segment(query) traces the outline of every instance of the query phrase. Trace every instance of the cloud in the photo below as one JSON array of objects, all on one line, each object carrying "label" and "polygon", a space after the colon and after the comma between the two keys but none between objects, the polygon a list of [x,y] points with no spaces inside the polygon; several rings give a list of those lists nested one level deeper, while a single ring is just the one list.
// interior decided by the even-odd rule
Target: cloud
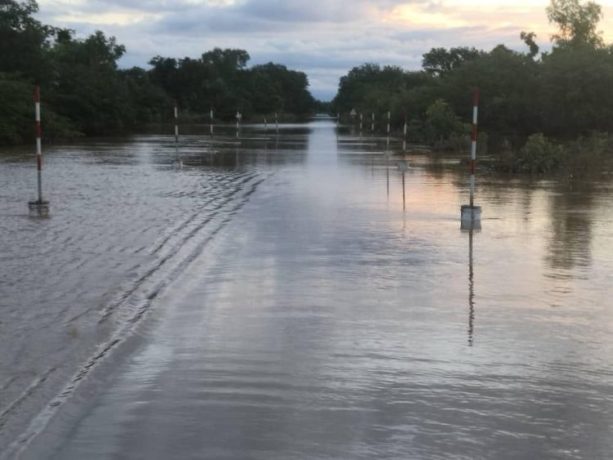
[{"label": "cloud", "polygon": [[[433,47],[470,46],[489,50],[501,42],[514,49],[524,49],[518,34],[523,30],[537,31],[541,45],[547,46],[551,28],[547,22],[545,11],[548,0],[515,0],[512,4],[500,0],[144,0],[39,0],[41,10],[39,16],[46,23],[71,28],[84,35],[99,29],[126,45],[127,53],[120,64],[125,66],[144,65],[155,55],[174,57],[197,56],[214,47],[247,49],[252,57],[252,64],[274,61],[309,74],[312,90],[318,97],[331,98],[334,94],[340,77],[354,66],[367,62],[375,62],[385,65],[397,65],[414,70],[420,67],[422,55]],[[606,18],[613,18],[613,5],[603,5]],[[613,30],[610,23],[601,24],[603,30]]]}]

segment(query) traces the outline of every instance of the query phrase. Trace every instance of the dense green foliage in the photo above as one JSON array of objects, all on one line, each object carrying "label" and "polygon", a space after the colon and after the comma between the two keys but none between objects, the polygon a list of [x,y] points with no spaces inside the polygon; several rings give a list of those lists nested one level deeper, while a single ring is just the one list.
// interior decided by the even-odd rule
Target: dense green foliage
[{"label": "dense green foliage", "polygon": [[514,152],[515,163],[511,169],[519,171],[544,172],[562,169],[571,162],[573,146],[562,148],[546,139],[554,138],[567,144],[578,138],[591,138],[593,132],[613,132],[613,46],[606,46],[596,28],[602,15],[600,7],[593,2],[581,3],[577,0],[552,0],[547,12],[549,20],[558,27],[559,33],[552,37],[553,47],[550,52],[541,54],[533,33],[521,32],[521,38],[528,48],[526,52],[517,52],[500,45],[487,52],[469,48],[434,48],[423,56],[423,71],[408,72],[396,67],[383,67],[373,64],[365,64],[350,71],[340,82],[338,94],[333,102],[333,110],[344,114],[354,110],[367,116],[373,111],[379,121],[390,109],[393,115],[392,122],[398,130],[407,119],[411,141],[443,147],[465,146],[468,142],[472,109],[471,97],[474,87],[481,89],[480,129],[487,131],[491,152]]},{"label": "dense green foliage", "polygon": [[178,60],[158,56],[149,61],[152,68],[149,73],[152,81],[178,102],[183,107],[195,113],[208,113],[211,108],[217,108],[217,115],[223,118],[231,118],[238,110],[248,117],[256,113],[263,114],[278,112],[284,112],[294,114],[307,114],[314,109],[315,102],[308,90],[308,80],[304,73],[289,70],[284,66],[272,63],[246,68],[249,57],[247,51],[232,49],[216,49],[202,55],[199,59],[186,58]]},{"label": "dense green foliage", "polygon": [[33,136],[32,94],[34,83],[40,83],[43,96],[43,123],[46,138],[107,134],[133,129],[143,124],[168,120],[172,114],[172,107],[176,100],[185,116],[204,117],[214,108],[217,120],[231,120],[238,109],[247,118],[254,115],[281,112],[299,116],[316,111],[316,102],[308,91],[308,80],[304,73],[289,70],[284,66],[272,63],[248,68],[249,54],[244,50],[216,49],[205,53],[198,59],[189,58],[177,59],[156,56],[150,62],[151,68],[118,69],[117,62],[127,50],[114,39],[99,31],[84,39],[77,39],[72,31],[41,24],[32,16],[39,10],[36,0],[0,0],[0,144],[24,142]]}]

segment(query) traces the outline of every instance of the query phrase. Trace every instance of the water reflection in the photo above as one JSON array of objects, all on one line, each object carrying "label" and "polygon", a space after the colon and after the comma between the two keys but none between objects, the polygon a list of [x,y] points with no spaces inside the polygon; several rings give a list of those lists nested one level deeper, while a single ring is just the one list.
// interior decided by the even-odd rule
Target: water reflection
[{"label": "water reflection", "polygon": [[[484,234],[458,232],[459,206],[466,195],[465,171],[442,161],[432,170],[428,156],[413,155],[404,182],[394,157],[383,156],[384,140],[337,137],[333,124],[315,123],[296,129],[283,129],[276,140],[257,127],[245,127],[240,143],[186,135],[181,151],[185,169],[172,171],[173,145],[143,138],[96,153],[95,146],[83,145],[75,159],[50,155],[51,189],[64,195],[56,218],[36,223],[3,215],[0,227],[10,237],[1,239],[0,347],[4,351],[0,366],[0,414],[14,401],[21,401],[11,414],[33,413],[20,397],[33,382],[62,383],[73,374],[71,364],[89,355],[112,322],[99,323],[100,310],[119,323],[156,296],[159,284],[175,282],[156,303],[154,320],[142,326],[127,359],[111,356],[107,364],[117,373],[87,380],[83,398],[73,398],[26,459],[54,456],[46,440],[57,439],[57,458],[297,458],[481,458],[486,451],[491,458],[607,458],[613,447],[610,434],[613,387],[613,314],[610,308],[610,275],[613,271],[610,193],[596,190],[581,222],[570,218],[586,205],[553,195],[568,192],[543,183],[519,183],[492,176],[481,182],[479,200],[491,217]],[[575,277],[551,281],[551,240],[572,237],[589,239],[590,276],[581,277],[585,253],[563,269]],[[3,197],[23,213],[22,186],[31,172],[17,161],[9,161],[0,179]],[[0,447],[15,433],[13,418],[0,416]],[[549,285],[564,286],[559,309],[549,308]],[[138,161],[125,163],[112,158],[125,150]],[[109,157],[114,164],[90,162],[95,155]],[[530,213],[525,213],[526,196],[532,196]],[[31,243],[40,239],[46,252]],[[122,302],[124,292],[135,293]]]},{"label": "water reflection", "polygon": [[475,319],[475,287],[474,268],[473,247],[475,230],[471,228],[468,232],[468,245],[469,249],[468,260],[468,280],[469,292],[468,303],[469,307],[468,336],[468,345],[472,347],[474,343]]},{"label": "water reflection", "polygon": [[408,169],[408,162],[405,160],[402,160],[398,161],[398,169],[401,173],[402,181],[402,195],[403,207],[403,211],[406,211],[406,191],[405,174]]},{"label": "water reflection", "polygon": [[594,187],[587,185],[576,185],[570,184],[556,188],[550,199],[549,211],[551,216],[551,236],[548,243],[548,252],[545,259],[550,268],[552,277],[563,277],[572,276],[575,268],[586,268],[590,266],[592,257],[591,252],[594,197]]}]

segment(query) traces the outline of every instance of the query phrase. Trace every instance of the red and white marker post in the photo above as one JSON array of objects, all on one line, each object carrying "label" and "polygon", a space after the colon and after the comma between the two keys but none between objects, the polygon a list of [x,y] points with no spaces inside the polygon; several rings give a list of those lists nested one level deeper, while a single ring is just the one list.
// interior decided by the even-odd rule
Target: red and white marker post
[{"label": "red and white marker post", "polygon": [[481,213],[481,207],[475,205],[475,183],[477,146],[478,132],[478,122],[480,95],[480,91],[476,89],[473,96],[473,116],[472,125],[471,148],[471,152],[469,164],[470,176],[470,204],[462,206],[461,211],[461,219],[463,228],[475,229],[480,227]]},{"label": "red and white marker post", "polygon": [[41,114],[41,107],[40,86],[36,84],[34,91],[33,98],[35,106],[35,122],[36,144],[37,172],[37,193],[38,197],[36,201],[31,201],[28,203],[30,211],[39,215],[44,216],[48,215],[49,209],[49,202],[43,199],[42,188],[42,168],[43,164],[42,151],[42,137]]}]

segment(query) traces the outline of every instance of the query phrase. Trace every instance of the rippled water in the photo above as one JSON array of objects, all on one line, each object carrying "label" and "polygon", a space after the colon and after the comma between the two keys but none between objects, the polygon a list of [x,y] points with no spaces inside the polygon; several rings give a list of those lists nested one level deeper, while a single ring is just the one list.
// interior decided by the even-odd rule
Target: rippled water
[{"label": "rippled water", "polygon": [[170,138],[151,136],[48,149],[45,178],[53,216],[45,220],[27,218],[25,204],[33,187],[32,162],[19,151],[0,156],[1,239],[0,364],[0,446],[29,458],[609,458],[613,448],[613,312],[611,306],[613,271],[612,183],[604,178],[588,183],[521,180],[488,176],[481,178],[477,200],[484,210],[483,230],[475,233],[460,232],[459,207],[467,201],[466,175],[452,163],[413,153],[407,157],[410,168],[402,177],[396,156],[385,154],[385,140],[354,136],[326,121],[285,127],[279,137],[258,127],[247,128],[240,139],[188,136],[177,153]]}]

